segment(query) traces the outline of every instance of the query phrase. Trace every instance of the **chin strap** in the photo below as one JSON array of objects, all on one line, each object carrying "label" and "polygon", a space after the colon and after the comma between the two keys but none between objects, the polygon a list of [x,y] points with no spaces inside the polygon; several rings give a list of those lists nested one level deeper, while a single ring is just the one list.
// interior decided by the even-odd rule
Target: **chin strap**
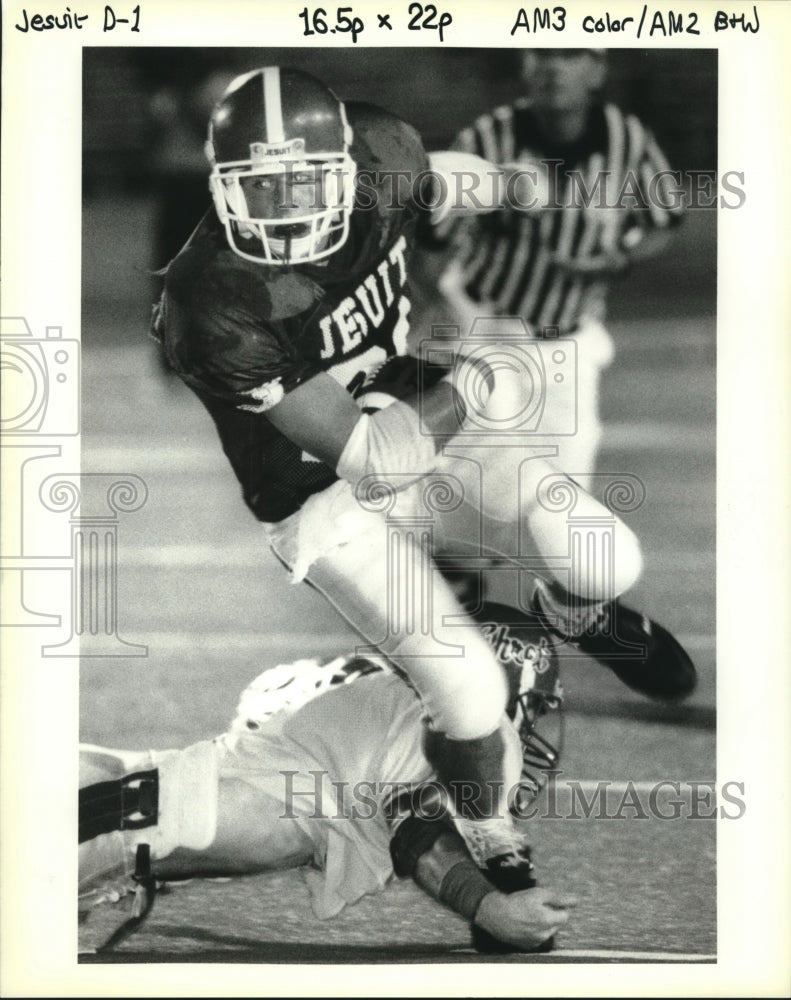
[{"label": "chin strap", "polygon": [[132,877],[136,885],[133,905],[130,917],[114,931],[110,937],[100,946],[95,949],[97,954],[105,953],[113,950],[139,928],[142,923],[146,920],[154,905],[156,894],[156,881],[151,872],[150,844],[142,843],[137,846],[134,872]]}]

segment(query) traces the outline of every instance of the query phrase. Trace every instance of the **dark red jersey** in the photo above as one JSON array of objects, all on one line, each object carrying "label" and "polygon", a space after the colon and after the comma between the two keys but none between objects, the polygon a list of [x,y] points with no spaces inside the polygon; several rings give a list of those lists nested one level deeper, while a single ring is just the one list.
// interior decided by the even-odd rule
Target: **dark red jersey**
[{"label": "dark red jersey", "polygon": [[168,268],[164,293],[154,325],[154,335],[163,342],[169,363],[201,399],[215,421],[224,449],[243,488],[244,499],[259,520],[278,521],[296,511],[309,496],[336,481],[335,471],[301,450],[269,423],[266,412],[287,393],[320,372],[327,372],[352,393],[388,356],[405,354],[409,320],[408,263],[422,197],[414,179],[427,176],[428,158],[416,130],[396,117],[374,106],[350,103],[346,109],[355,137],[350,151],[357,166],[357,193],[347,243],[322,264],[266,265],[245,260],[229,249],[224,232],[213,212],[206,216],[191,240]]}]

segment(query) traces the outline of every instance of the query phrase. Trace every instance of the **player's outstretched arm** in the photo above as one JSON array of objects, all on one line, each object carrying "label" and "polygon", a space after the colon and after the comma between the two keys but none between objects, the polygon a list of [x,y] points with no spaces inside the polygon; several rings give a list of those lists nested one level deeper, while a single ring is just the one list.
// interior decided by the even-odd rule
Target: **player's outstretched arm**
[{"label": "player's outstretched arm", "polygon": [[429,157],[430,168],[435,177],[436,193],[436,203],[432,211],[431,222],[436,225],[451,215],[485,213],[501,207],[504,194],[505,176],[501,168],[477,155],[466,151],[445,150],[430,152]]},{"label": "player's outstretched arm", "polygon": [[471,152],[459,150],[446,150],[429,153],[429,160],[436,186],[435,204],[432,210],[431,221],[435,227],[453,216],[487,213],[500,209],[511,208],[525,212],[545,209],[549,202],[549,181],[546,167],[542,164],[524,161],[517,163],[495,164]]},{"label": "player's outstretched arm", "polygon": [[[569,921],[570,909],[577,903],[574,898],[546,888],[533,888],[509,894],[498,892],[472,860],[461,837],[453,830],[445,829],[432,844],[414,859],[412,877],[428,894],[464,917],[499,941],[519,951],[535,951]],[[422,848],[419,837],[415,850]]]}]

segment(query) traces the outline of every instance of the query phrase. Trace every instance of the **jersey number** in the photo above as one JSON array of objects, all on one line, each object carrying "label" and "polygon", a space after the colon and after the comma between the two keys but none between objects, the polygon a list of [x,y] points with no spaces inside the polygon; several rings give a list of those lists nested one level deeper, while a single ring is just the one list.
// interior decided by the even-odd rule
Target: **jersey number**
[{"label": "jersey number", "polygon": [[[387,354],[384,348],[375,345],[357,357],[338,363],[327,370],[327,374],[331,375],[334,379],[351,393],[361,386],[367,376],[386,360]],[[321,461],[306,451],[302,451],[302,462],[318,462]]]}]

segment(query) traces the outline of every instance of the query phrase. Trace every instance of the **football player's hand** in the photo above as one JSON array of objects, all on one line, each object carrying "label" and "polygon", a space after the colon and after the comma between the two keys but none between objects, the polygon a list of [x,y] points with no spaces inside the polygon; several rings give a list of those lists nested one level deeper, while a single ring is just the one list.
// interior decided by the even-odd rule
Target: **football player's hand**
[{"label": "football player's hand", "polygon": [[372,412],[385,408],[394,402],[413,396],[417,393],[419,384],[419,361],[408,355],[389,357],[374,371],[367,376],[360,386],[353,391],[353,395],[363,412]]},{"label": "football player's hand", "polygon": [[548,888],[539,887],[508,894],[495,891],[484,897],[475,916],[474,923],[497,939],[518,949],[528,951],[536,948],[567,924],[570,916],[570,911],[577,903],[576,898],[568,894],[558,892]]},{"label": "football player's hand", "polygon": [[370,413],[385,408],[395,402],[417,397],[418,393],[429,389],[441,379],[446,372],[445,368],[422,366],[419,360],[409,355],[390,357],[365,379],[352,393],[359,407],[365,412]]}]

